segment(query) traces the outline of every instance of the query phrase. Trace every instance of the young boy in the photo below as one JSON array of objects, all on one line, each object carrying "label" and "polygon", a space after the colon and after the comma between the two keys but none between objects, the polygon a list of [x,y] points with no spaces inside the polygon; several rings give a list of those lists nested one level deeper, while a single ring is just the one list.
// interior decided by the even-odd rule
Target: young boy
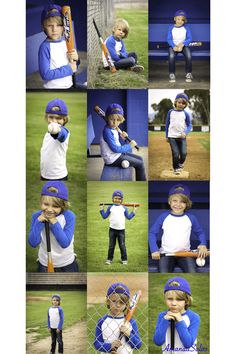
[{"label": "young boy", "polygon": [[185,93],[177,94],[174,103],[174,108],[170,110],[167,115],[166,124],[166,141],[170,144],[172,155],[172,162],[174,174],[179,175],[184,167],[184,163],[186,159],[187,153],[187,147],[186,138],[188,134],[192,129],[192,126],[189,113],[185,109],[188,103],[188,97]]},{"label": "young boy", "polygon": [[190,82],[193,80],[192,71],[192,65],[191,52],[189,46],[192,40],[191,32],[189,27],[185,25],[187,19],[186,12],[182,10],[178,10],[175,14],[174,19],[174,25],[171,25],[168,30],[168,36],[167,41],[169,45],[169,82],[173,83],[176,81],[175,72],[175,59],[178,53],[182,53],[185,58],[185,70],[186,74],[185,79],[186,82]]},{"label": "young boy", "polygon": [[124,113],[122,106],[116,103],[112,103],[107,107],[105,119],[106,119],[107,123],[105,126],[100,140],[101,154],[103,158],[106,165],[111,166],[122,166],[122,161],[127,160],[131,166],[135,168],[136,176],[136,181],[141,181],[146,180],[145,170],[143,161],[142,157],[139,156],[132,153],[132,148],[137,145],[136,141],[132,140],[129,144],[125,140],[128,135],[126,132],[122,132],[119,136],[117,129],[121,123],[125,122]]},{"label": "young boy", "polygon": [[40,46],[38,55],[39,69],[40,74],[44,82],[44,88],[49,89],[68,89],[73,86],[72,75],[76,72],[80,62],[77,51],[74,49],[68,53],[66,43],[63,35],[64,29],[61,8],[61,6],[54,4],[49,4],[43,11],[41,17],[41,23],[44,31],[47,37]]},{"label": "young boy", "polygon": [[67,180],[68,176],[68,173],[66,165],[66,155],[68,147],[70,133],[68,129],[64,125],[69,121],[68,110],[66,104],[63,100],[59,99],[54,99],[47,104],[45,112],[45,119],[48,125],[48,131],[45,135],[43,141],[41,149],[40,165],[41,177],[42,180]]},{"label": "young boy", "polygon": [[[192,302],[190,287],[188,282],[184,278],[178,277],[173,277],[166,282],[164,289],[165,302],[168,310],[160,313],[158,317],[153,340],[155,344],[162,347],[163,352],[179,353],[186,352],[189,347],[191,352],[198,353],[196,345],[198,332],[200,324],[200,318],[198,314],[188,309]],[[171,320],[174,321],[174,343],[171,343]]]},{"label": "young boy", "polygon": [[[206,239],[205,234],[200,225],[196,217],[188,212],[192,205],[190,198],[190,189],[185,185],[179,184],[172,187],[169,192],[168,205],[169,203],[171,209],[161,214],[150,229],[149,234],[149,243],[152,259],[156,259],[159,260],[159,269],[160,273],[172,273],[177,264],[184,272],[196,272],[194,258],[188,257],[183,257],[165,256],[166,253],[173,253],[181,251],[190,251],[190,241],[191,231],[194,232],[200,241],[200,245],[198,247],[198,252],[199,258],[205,258],[207,255]],[[161,247],[159,250],[157,243],[159,232],[162,232],[161,241]]]},{"label": "young boy", "polygon": [[109,313],[99,319],[97,324],[94,342],[95,349],[102,353],[109,353],[113,351],[121,354],[133,353],[133,349],[139,349],[142,344],[138,331],[138,327],[134,318],[130,319],[130,323],[125,323],[125,316],[129,306],[130,292],[127,286],[122,283],[113,283],[108,289],[106,297],[106,303]]},{"label": "young boy", "polygon": [[[145,68],[142,66],[137,64],[137,55],[135,52],[127,53],[126,50],[123,39],[127,38],[129,31],[129,25],[127,21],[123,19],[117,19],[113,27],[112,31],[112,35],[108,37],[105,41],[108,50],[115,65],[116,69],[129,69],[135,72],[142,72]],[[107,65],[104,55],[103,60],[106,69]]]},{"label": "young boy", "polygon": [[112,200],[113,204],[107,208],[106,213],[104,210],[104,205],[100,205],[100,213],[103,219],[105,219],[109,216],[110,223],[109,234],[109,244],[108,255],[106,263],[108,265],[112,264],[116,243],[117,238],[118,240],[121,256],[121,260],[122,264],[128,264],[127,252],[125,242],[125,217],[129,220],[135,216],[135,212],[136,208],[134,206],[132,211],[129,215],[127,207],[122,205],[123,197],[123,192],[120,190],[115,190],[112,195]]},{"label": "young boy", "polygon": [[51,349],[50,354],[55,354],[56,344],[57,341],[58,343],[58,354],[63,354],[63,347],[62,330],[64,319],[64,314],[62,309],[60,306],[60,295],[56,294],[52,295],[52,305],[48,310],[48,329],[51,334],[52,343],[51,344]]},{"label": "young boy", "polygon": [[78,272],[78,265],[76,261],[73,244],[74,242],[74,238],[75,216],[73,212],[69,210],[68,193],[66,185],[60,181],[50,181],[43,186],[41,194],[41,209],[33,214],[30,229],[28,240],[29,244],[35,249],[39,245],[38,260],[38,272],[47,272],[48,257],[47,254],[47,246],[45,228],[45,221],[49,222],[50,231],[51,253],[55,272]]}]

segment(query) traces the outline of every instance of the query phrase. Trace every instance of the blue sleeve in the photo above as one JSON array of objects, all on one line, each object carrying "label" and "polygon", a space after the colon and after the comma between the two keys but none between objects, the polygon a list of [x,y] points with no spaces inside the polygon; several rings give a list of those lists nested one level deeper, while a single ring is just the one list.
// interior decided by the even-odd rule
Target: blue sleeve
[{"label": "blue sleeve", "polygon": [[172,110],[169,110],[167,114],[166,123],[165,129],[166,137],[167,139],[168,137],[168,131],[170,123],[170,115]]},{"label": "blue sleeve", "polygon": [[127,344],[129,344],[131,348],[135,349],[139,349],[142,345],[142,343],[141,339],[139,335],[138,328],[136,321],[133,318],[132,320],[131,318],[130,323],[132,326],[132,330],[128,339]]},{"label": "blue sleeve", "polygon": [[185,26],[186,30],[186,38],[184,42],[182,43],[186,46],[188,46],[192,41],[192,36],[190,28],[187,26]]},{"label": "blue sleeve", "polygon": [[59,316],[60,320],[58,325],[58,329],[61,330],[62,330],[63,325],[64,321],[64,315],[63,311],[61,307],[58,308],[59,312]]},{"label": "blue sleeve", "polygon": [[190,220],[191,220],[192,226],[192,230],[196,235],[198,238],[200,242],[200,245],[207,245],[206,238],[205,234],[197,219],[194,215],[190,214],[187,214]]},{"label": "blue sleeve", "polygon": [[105,318],[100,318],[98,322],[96,328],[95,334],[94,345],[95,349],[101,352],[110,352],[112,347],[111,343],[105,343],[103,338],[102,331],[102,325],[104,321]]},{"label": "blue sleeve", "polygon": [[55,69],[50,69],[50,42],[45,40],[41,45],[39,49],[38,56],[39,71],[41,76],[43,80],[48,81],[69,76],[73,75],[73,71],[69,64],[60,67]]},{"label": "blue sleeve", "polygon": [[128,208],[124,206],[123,206],[125,210],[124,213],[125,217],[129,220],[133,218],[135,215],[133,212],[133,210],[129,215]]},{"label": "blue sleeve", "polygon": [[116,42],[113,36],[111,36],[107,38],[106,43],[107,48],[113,61],[119,61],[121,59],[117,53],[115,49]]},{"label": "blue sleeve", "polygon": [[59,127],[61,128],[61,131],[57,134],[49,134],[56,140],[57,138],[57,140],[61,142],[61,143],[65,141],[69,133],[68,129],[63,126]]},{"label": "blue sleeve", "polygon": [[162,230],[162,226],[165,219],[169,214],[171,212],[167,211],[169,212],[165,212],[160,215],[150,229],[149,232],[148,239],[149,237],[149,246],[151,253],[158,252],[159,250],[157,243],[158,237],[159,232]]},{"label": "blue sleeve", "polygon": [[176,329],[179,335],[180,339],[183,344],[185,348],[190,348],[194,343],[197,337],[200,324],[200,316],[197,314],[193,312],[188,310],[187,313],[189,317],[190,320],[190,324],[188,328],[184,320],[180,321],[181,322],[176,322]]},{"label": "blue sleeve", "polygon": [[106,213],[104,210],[100,210],[100,213],[103,219],[106,219],[110,214],[110,212],[111,206],[109,206],[106,211]]},{"label": "blue sleeve", "polygon": [[70,244],[72,240],[74,232],[75,222],[75,216],[73,212],[68,210],[67,209],[64,213],[65,220],[66,222],[64,227],[63,229],[59,222],[57,222],[54,224],[48,224],[50,225],[50,229],[55,237],[57,241],[62,248],[67,248]]},{"label": "blue sleeve", "polygon": [[170,45],[173,49],[175,45],[173,41],[172,30],[174,26],[172,24],[170,27],[169,25],[167,37],[167,41],[169,45],[169,47]]},{"label": "blue sleeve", "polygon": [[166,334],[167,330],[170,325],[170,321],[164,319],[166,312],[161,312],[163,313],[160,313],[157,320],[156,325],[155,334],[154,332],[153,340],[156,345],[160,346],[164,344],[166,339]]},{"label": "blue sleeve", "polygon": [[192,125],[190,117],[190,114],[184,110],[186,118],[185,121],[187,127],[185,131],[186,136],[188,133],[189,135],[189,133],[192,129]]},{"label": "blue sleeve", "polygon": [[48,326],[47,324],[49,330],[50,328],[50,321],[49,312],[49,308],[48,311],[47,316],[47,320]]},{"label": "blue sleeve", "polygon": [[122,59],[123,58],[127,58],[128,57],[128,53],[126,51],[125,44],[124,46],[124,42],[125,41],[121,40],[122,45],[120,53]]},{"label": "blue sleeve", "polygon": [[36,248],[41,242],[41,233],[44,228],[44,222],[42,222],[38,221],[38,216],[41,215],[42,211],[38,211],[32,215],[31,225],[30,226],[30,230],[28,238],[28,243],[29,243],[31,247]]},{"label": "blue sleeve", "polygon": [[105,127],[103,131],[103,138],[104,140],[108,145],[111,150],[116,153],[123,153],[132,152],[132,147],[128,144],[120,145],[120,146],[116,144],[116,142],[110,128],[106,127]]}]

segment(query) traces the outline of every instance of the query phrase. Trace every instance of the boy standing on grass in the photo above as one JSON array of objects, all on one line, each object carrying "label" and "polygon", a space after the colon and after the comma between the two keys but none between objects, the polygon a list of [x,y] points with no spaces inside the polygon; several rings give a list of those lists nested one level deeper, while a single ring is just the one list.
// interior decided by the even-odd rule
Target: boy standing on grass
[{"label": "boy standing on grass", "polygon": [[127,207],[122,205],[123,197],[123,192],[120,190],[115,190],[112,196],[112,200],[113,204],[108,207],[106,211],[104,211],[104,205],[100,205],[100,213],[103,219],[105,219],[109,216],[110,223],[109,234],[109,246],[107,259],[105,263],[108,265],[111,265],[113,260],[114,252],[117,238],[119,246],[121,255],[121,263],[126,265],[128,262],[126,247],[125,240],[125,217],[129,220],[133,218],[135,215],[136,208],[134,206],[132,211],[129,215]]},{"label": "boy standing on grass", "polygon": [[49,89],[68,89],[73,86],[72,74],[75,73],[80,62],[77,51],[74,49],[69,52],[67,51],[66,42],[63,35],[64,30],[61,6],[54,4],[49,4],[43,11],[41,17],[41,23],[44,31],[47,37],[40,46],[38,55],[39,69],[40,74],[44,82],[44,88]]},{"label": "boy standing on grass", "polygon": [[52,100],[47,104],[45,112],[45,119],[48,125],[48,130],[45,135],[43,141],[41,149],[40,167],[41,175],[42,180],[68,180],[68,173],[66,165],[66,155],[68,147],[70,132],[65,126],[69,120],[68,111],[66,104],[63,100],[57,98]]},{"label": "boy standing on grass", "polygon": [[58,343],[58,354],[63,354],[63,347],[62,330],[64,319],[64,314],[62,309],[60,306],[60,295],[56,294],[55,294],[53,295],[52,296],[52,305],[48,310],[48,329],[51,334],[51,339],[52,341],[50,354],[55,354],[56,344],[57,341]]}]

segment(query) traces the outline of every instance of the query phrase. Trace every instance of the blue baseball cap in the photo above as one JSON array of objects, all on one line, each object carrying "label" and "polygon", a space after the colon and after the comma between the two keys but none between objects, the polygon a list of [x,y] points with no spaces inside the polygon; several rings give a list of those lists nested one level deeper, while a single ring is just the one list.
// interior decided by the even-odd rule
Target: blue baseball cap
[{"label": "blue baseball cap", "polygon": [[[59,181],[48,181],[42,188],[41,195],[44,196],[50,196],[60,198],[64,200],[68,201],[68,190],[66,186],[63,182]],[[54,192],[47,190],[51,187],[53,187],[57,189],[57,192]]]},{"label": "blue baseball cap", "polygon": [[107,297],[113,294],[114,293],[120,294],[124,294],[129,297],[130,297],[130,293],[129,289],[125,284],[118,282],[113,284],[108,288],[107,293]]},{"label": "blue baseball cap", "polygon": [[41,23],[43,23],[45,19],[46,19],[50,17],[55,17],[57,16],[62,17],[62,13],[61,10],[62,10],[60,5],[52,4],[48,4],[50,5],[46,6],[42,12],[41,17]]},{"label": "blue baseball cap", "polygon": [[45,110],[45,113],[48,113],[62,115],[68,115],[68,110],[66,104],[63,100],[57,98],[55,99],[54,99],[49,102],[48,103]]},{"label": "blue baseball cap", "polygon": [[187,103],[189,99],[188,96],[184,93],[179,93],[178,95],[177,93],[175,100],[180,99],[178,98],[184,99]]},{"label": "blue baseball cap", "polygon": [[182,16],[186,18],[187,16],[186,12],[183,10],[177,10],[175,13],[174,17],[178,16]]},{"label": "blue baseball cap", "polygon": [[117,196],[123,199],[123,192],[120,190],[115,190],[112,195],[112,197],[113,199],[116,195]]},{"label": "blue baseball cap", "polygon": [[179,184],[172,186],[170,190],[169,191],[169,197],[174,194],[183,194],[190,198],[190,192],[189,188],[185,185]]},{"label": "blue baseball cap", "polygon": [[164,293],[168,291],[175,290],[179,290],[184,292],[190,295],[191,297],[191,292],[189,284],[186,279],[179,277],[174,277],[170,279],[169,279],[165,285],[164,289]]},{"label": "blue baseball cap", "polygon": [[53,294],[52,296],[52,300],[54,298],[56,298],[60,300],[61,299],[59,294]]},{"label": "blue baseball cap", "polygon": [[116,103],[113,103],[109,105],[106,110],[106,117],[107,117],[112,114],[119,114],[123,116],[124,116],[124,111],[121,105],[120,105]]}]

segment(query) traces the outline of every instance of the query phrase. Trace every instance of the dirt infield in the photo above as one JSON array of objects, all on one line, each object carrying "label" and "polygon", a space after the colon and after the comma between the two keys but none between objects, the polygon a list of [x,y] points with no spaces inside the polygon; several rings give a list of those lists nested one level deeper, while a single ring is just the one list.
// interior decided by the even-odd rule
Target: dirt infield
[{"label": "dirt infield", "polygon": [[[210,180],[210,152],[207,147],[209,144],[209,133],[190,133],[187,139],[187,156],[184,170],[189,171],[189,180]],[[160,177],[162,170],[172,170],[172,159],[171,150],[169,145],[170,144],[166,142],[164,133],[150,133],[149,136],[149,180],[157,180],[164,179]],[[171,176],[167,179],[176,179],[175,175]]]}]

